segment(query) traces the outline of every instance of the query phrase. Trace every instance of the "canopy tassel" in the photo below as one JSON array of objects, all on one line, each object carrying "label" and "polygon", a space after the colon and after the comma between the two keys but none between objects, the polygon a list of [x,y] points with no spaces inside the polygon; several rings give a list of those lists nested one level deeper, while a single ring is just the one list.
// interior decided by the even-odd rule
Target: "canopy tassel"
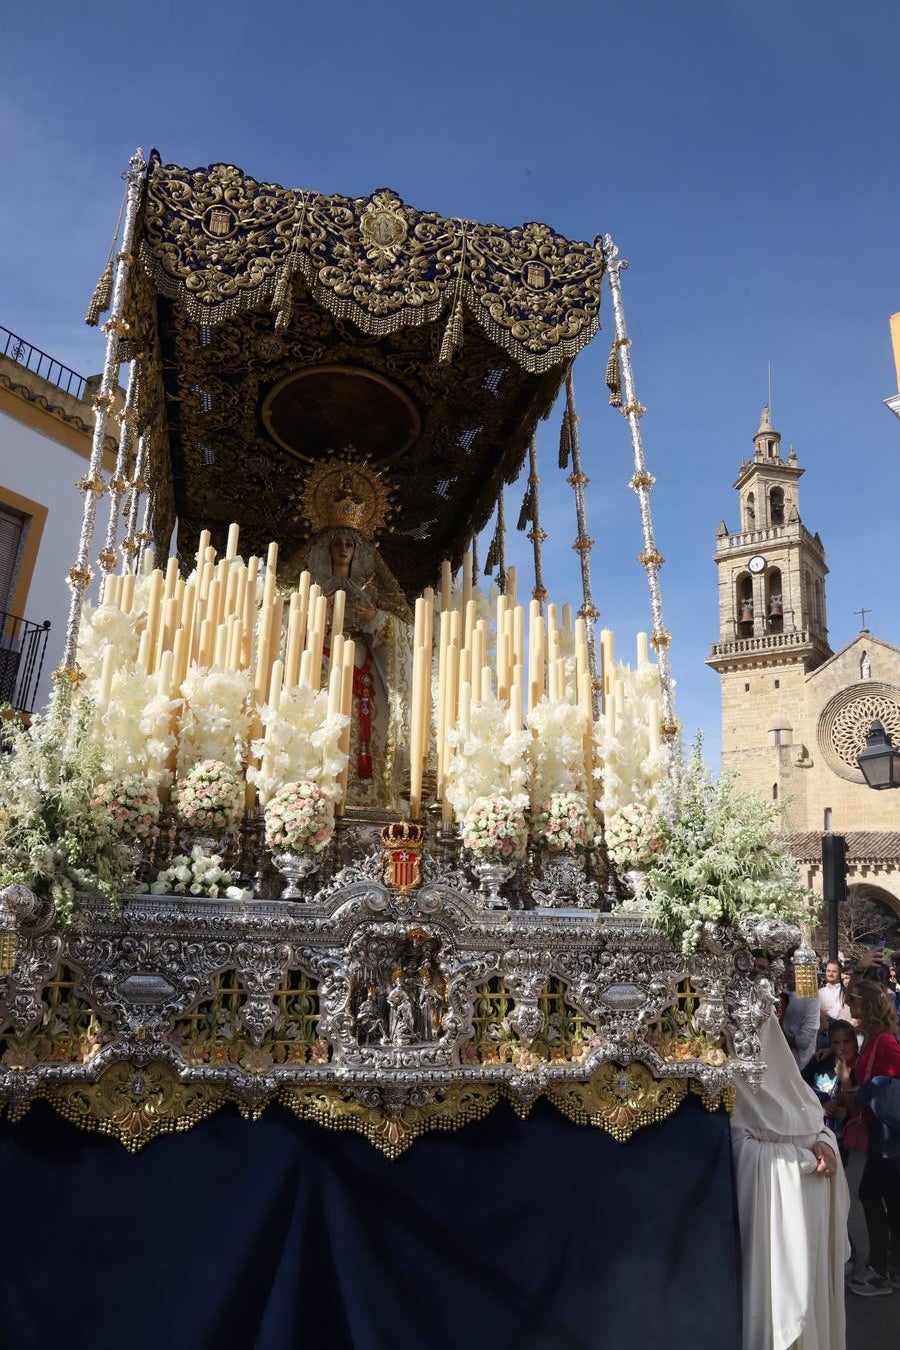
[{"label": "canopy tassel", "polygon": [[108,310],[112,300],[114,276],[114,258],[127,197],[127,188],[122,198],[106,263],[95,287],[85,315],[85,322],[88,326],[96,327],[102,314]]},{"label": "canopy tassel", "polygon": [[85,323],[89,326],[94,327],[98,325],[100,316],[108,310],[112,298],[113,276],[113,262],[111,256],[107,261],[94,289],[85,316]]},{"label": "canopy tassel", "polygon": [[444,331],[439,357],[439,364],[445,365],[450,363],[455,355],[463,346],[463,309],[461,301],[457,300],[453,308]]},{"label": "canopy tassel", "polygon": [[293,255],[291,254],[281,269],[272,295],[271,308],[275,315],[274,329],[277,333],[284,332],[289,325],[293,310]]},{"label": "canopy tassel", "polygon": [[524,532],[532,521],[533,515],[533,486],[530,482],[526,490],[520,510],[516,527],[518,531]]},{"label": "canopy tassel", "polygon": [[564,411],[561,424],[558,467],[563,471],[568,469],[572,443],[572,430],[570,424],[570,415],[568,405]]},{"label": "canopy tassel", "polygon": [[621,380],[618,347],[614,340],[611,348],[606,371],[605,383],[609,391],[609,407],[622,407]]},{"label": "canopy tassel", "polygon": [[275,314],[274,328],[276,333],[284,332],[289,325],[293,314],[294,298],[293,282],[297,255],[303,233],[308,203],[308,194],[303,193],[300,214],[294,225],[290,246],[277,278],[270,304],[271,311]]},{"label": "canopy tassel", "polygon": [[450,364],[455,354],[463,347],[463,327],[464,317],[462,301],[462,285],[465,272],[467,232],[468,222],[463,222],[462,230],[459,265],[454,290],[454,303],[443,336],[438,361],[439,366]]}]

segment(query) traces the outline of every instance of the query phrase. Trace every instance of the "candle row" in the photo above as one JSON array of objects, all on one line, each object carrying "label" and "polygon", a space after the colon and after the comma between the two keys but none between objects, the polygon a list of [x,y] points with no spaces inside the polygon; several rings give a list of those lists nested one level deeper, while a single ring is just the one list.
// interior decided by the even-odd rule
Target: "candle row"
[{"label": "candle row", "polygon": [[[192,576],[184,580],[174,557],[161,570],[149,550],[143,565],[146,615],[139,639],[137,663],[156,680],[156,691],[177,700],[189,668],[244,672],[252,685],[250,741],[262,741],[261,780],[271,782],[272,718],[263,733],[262,708],[278,712],[283,692],[303,685],[317,692],[326,678],[328,715],[342,714],[348,719],[339,748],[349,756],[356,644],[344,635],[345,591],[326,597],[305,571],[287,601],[277,590],[278,544],[270,544],[266,559],[238,557],[239,528],[233,523],[222,559],[211,545],[209,530],[201,533]],[[566,607],[531,601],[527,613],[516,601],[516,570],[510,567],[506,592],[496,597],[490,621],[483,613],[483,598],[473,585],[471,553],[465,554],[460,586],[454,587],[449,561],[441,564],[439,600],[429,587],[416,602],[412,634],[409,744],[410,762],[410,815],[415,819],[422,815],[424,771],[433,753],[436,772],[436,794],[449,818],[445,787],[451,758],[470,734],[472,706],[496,700],[505,708],[509,732],[522,730],[526,714],[544,699],[579,706],[584,714],[585,782],[593,782],[594,690],[585,622]],[[624,715],[624,686],[616,677],[615,644],[612,630],[600,630],[598,685],[607,734]],[[136,577],[125,574],[107,576],[102,601],[130,614],[135,604]],[[98,700],[102,712],[108,705],[113,675],[122,658],[110,643],[103,653]],[[659,702],[650,708],[650,748],[659,747]],[[648,665],[647,634],[637,637],[637,668]],[[256,806],[255,788],[247,784],[247,807]],[[348,771],[345,766],[339,810],[346,797]]]}]

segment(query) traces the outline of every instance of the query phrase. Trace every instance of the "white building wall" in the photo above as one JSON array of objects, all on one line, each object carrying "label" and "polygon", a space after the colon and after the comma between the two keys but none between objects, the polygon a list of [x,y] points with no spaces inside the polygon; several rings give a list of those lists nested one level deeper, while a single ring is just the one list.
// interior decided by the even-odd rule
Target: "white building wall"
[{"label": "white building wall", "polygon": [[[88,461],[84,455],[0,409],[0,487],[47,507],[47,516],[22,617],[38,624],[49,619],[51,626],[35,709],[46,704],[50,689],[50,676],[62,659],[70,595],[66,577],[77,551],[82,511],[82,498],[74,484],[87,473]],[[105,532],[107,502],[101,498],[98,504],[98,525]]]}]

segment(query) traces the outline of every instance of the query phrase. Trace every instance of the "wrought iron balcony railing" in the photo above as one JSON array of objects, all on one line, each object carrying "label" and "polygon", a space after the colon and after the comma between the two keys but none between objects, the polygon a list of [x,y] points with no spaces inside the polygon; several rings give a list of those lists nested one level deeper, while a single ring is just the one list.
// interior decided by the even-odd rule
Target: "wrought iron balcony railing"
[{"label": "wrought iron balcony railing", "polygon": [[0,324],[0,353],[79,400],[83,399],[86,379]]},{"label": "wrought iron balcony railing", "polygon": [[11,704],[16,712],[30,715],[33,711],[45,658],[50,622],[36,623],[0,610],[0,704]]}]

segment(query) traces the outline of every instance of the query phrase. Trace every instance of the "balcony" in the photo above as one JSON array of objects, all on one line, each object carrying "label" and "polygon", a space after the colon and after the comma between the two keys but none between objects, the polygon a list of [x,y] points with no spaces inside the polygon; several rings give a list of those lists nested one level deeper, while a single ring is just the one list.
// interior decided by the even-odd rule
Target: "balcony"
[{"label": "balcony", "polygon": [[0,354],[35,374],[81,402],[84,397],[86,379],[4,327],[0,324]]},{"label": "balcony", "polygon": [[752,548],[758,550],[767,544],[799,540],[807,545],[824,560],[824,548],[818,536],[811,534],[801,522],[797,521],[782,525],[772,526],[734,533],[728,533],[720,537],[717,542],[717,552],[734,549]]},{"label": "balcony", "polygon": [[29,716],[33,711],[45,658],[50,622],[36,623],[0,610],[0,704],[9,704],[16,713]]}]

